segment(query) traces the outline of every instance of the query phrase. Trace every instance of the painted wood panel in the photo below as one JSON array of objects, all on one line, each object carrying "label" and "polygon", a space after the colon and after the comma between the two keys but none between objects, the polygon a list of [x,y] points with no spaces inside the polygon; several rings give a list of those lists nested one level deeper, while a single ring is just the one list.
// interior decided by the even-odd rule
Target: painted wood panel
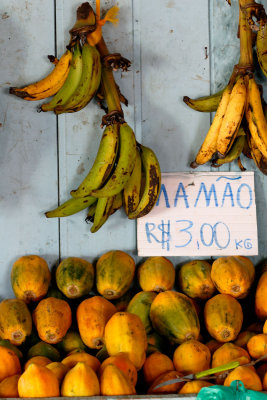
[{"label": "painted wood panel", "polygon": [[36,108],[38,102],[27,102],[8,94],[8,86],[22,86],[39,79],[51,69],[51,65],[47,58],[47,54],[53,54],[55,50],[54,9],[54,4],[53,0],[42,2],[27,1],[1,0],[0,9],[0,47],[1,51],[0,68],[0,147],[1,151],[0,164],[1,173],[0,178],[0,282],[0,297],[13,296],[9,277],[12,264],[19,257],[26,254],[39,254],[45,257],[50,266],[58,257],[58,221],[46,221],[43,213],[50,204],[57,202],[57,142],[56,117],[51,114],[37,113]]}]

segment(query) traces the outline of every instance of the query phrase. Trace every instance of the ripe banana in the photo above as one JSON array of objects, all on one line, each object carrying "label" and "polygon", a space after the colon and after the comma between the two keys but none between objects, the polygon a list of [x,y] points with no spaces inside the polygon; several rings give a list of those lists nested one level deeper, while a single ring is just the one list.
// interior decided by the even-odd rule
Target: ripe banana
[{"label": "ripe banana", "polygon": [[145,186],[144,186],[140,201],[135,211],[129,212],[128,217],[130,219],[134,219],[142,217],[149,213],[152,209],[156,203],[159,194],[161,183],[161,175],[160,166],[156,156],[154,152],[150,148],[140,145],[141,151],[141,155],[142,165],[144,170],[145,176]]},{"label": "ripe banana", "polygon": [[225,158],[221,159],[219,158],[215,160],[212,164],[213,167],[218,167],[224,164],[229,163],[233,161],[239,157],[243,150],[245,143],[246,137],[244,132],[244,135],[238,136],[233,143],[233,144],[230,150],[227,154]]},{"label": "ripe banana", "polygon": [[71,198],[65,202],[55,209],[47,212],[46,211],[45,215],[47,218],[60,217],[64,217],[72,215],[78,212],[83,210],[88,207],[92,205],[97,199],[93,197],[89,196],[86,197],[77,199]]},{"label": "ripe banana", "polygon": [[55,107],[54,112],[57,114],[68,112],[76,112],[80,110],[86,106],[92,99],[96,93],[98,89],[100,83],[101,75],[101,65],[100,56],[98,51],[95,47],[91,46],[87,43],[85,43],[82,48],[82,73],[79,84],[77,88],[64,105]]},{"label": "ripe banana", "polygon": [[255,163],[259,169],[263,174],[267,175],[267,159],[259,150],[256,144],[256,143],[251,135],[249,135],[248,138],[248,143],[250,150],[251,155]]},{"label": "ripe banana", "polygon": [[136,148],[136,159],[134,168],[129,180],[124,188],[123,193],[123,204],[126,215],[136,210],[140,200],[141,181],[142,175],[142,163],[140,154],[138,148]]},{"label": "ripe banana", "polygon": [[51,73],[41,80],[37,82],[21,88],[11,87],[8,92],[26,100],[38,100],[46,98],[52,96],[60,90],[64,83],[67,78],[70,67],[72,56],[72,52],[68,49],[62,56],[59,61],[54,68]]},{"label": "ripe banana", "polygon": [[41,106],[41,110],[45,112],[54,110],[55,107],[59,105],[64,105],[77,88],[82,74],[82,58],[80,46],[79,41],[77,41],[74,47],[72,60],[71,61],[70,69],[66,80],[61,88],[55,95],[50,102],[46,103]]},{"label": "ripe banana", "polygon": [[183,101],[191,108],[197,111],[202,112],[213,112],[217,110],[219,104],[222,97],[223,92],[225,88],[209,96],[200,97],[196,99],[192,99],[187,96],[183,96]]},{"label": "ripe banana", "polygon": [[110,211],[110,215],[114,214],[117,210],[121,208],[123,204],[123,197],[122,192],[120,192],[114,196],[114,200]]},{"label": "ripe banana", "polygon": [[242,75],[234,85],[229,101],[218,135],[217,140],[217,153],[219,158],[224,158],[228,152],[238,132],[243,116],[245,110],[247,95],[246,83],[245,79]]},{"label": "ripe banana", "polygon": [[96,158],[92,167],[88,174],[80,185],[77,190],[71,191],[71,195],[76,198],[85,196],[90,194],[94,190],[100,188],[108,178],[111,172],[115,162],[119,145],[119,124],[114,124],[106,127],[102,136],[98,152]]},{"label": "ripe banana", "polygon": [[204,164],[209,161],[216,152],[217,148],[217,139],[220,128],[229,102],[232,89],[232,85],[233,84],[229,83],[224,91],[216,113],[208,132],[200,149],[197,154],[195,160],[190,164],[191,168],[195,168],[200,165]]},{"label": "ripe banana", "polygon": [[94,218],[97,202],[97,201],[89,207],[85,221],[85,222],[90,223],[90,222],[94,222]]},{"label": "ripe banana", "polygon": [[267,20],[260,22],[260,24],[259,29],[257,33],[256,42],[256,46],[258,61],[262,70],[266,77],[267,75]]},{"label": "ripe banana", "polygon": [[135,164],[136,154],[136,142],[134,133],[131,127],[126,123],[122,123],[124,124],[120,124],[118,161],[114,171],[106,183],[102,188],[92,191],[91,195],[99,198],[113,196],[120,192],[124,188],[128,181],[133,170]]},{"label": "ripe banana", "polygon": [[248,124],[250,132],[257,147],[264,157],[267,157],[267,123],[265,117],[261,99],[259,88],[253,77],[251,78],[248,85],[248,105],[246,111],[246,117]]},{"label": "ripe banana", "polygon": [[94,220],[93,225],[90,230],[93,233],[97,232],[101,227],[107,220],[110,214],[110,213],[114,199],[114,196],[109,197],[100,198],[98,198],[94,216]]}]

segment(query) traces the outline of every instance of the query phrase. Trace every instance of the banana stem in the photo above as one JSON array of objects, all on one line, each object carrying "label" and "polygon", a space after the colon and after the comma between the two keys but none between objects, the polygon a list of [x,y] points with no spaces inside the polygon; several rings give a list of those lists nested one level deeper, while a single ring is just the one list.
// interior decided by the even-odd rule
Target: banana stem
[{"label": "banana stem", "polygon": [[253,67],[253,61],[252,40],[252,32],[250,27],[248,23],[246,12],[244,7],[253,2],[250,0],[239,0],[239,24],[240,46],[240,56],[238,66],[241,67]]},{"label": "banana stem", "polygon": [[[101,80],[104,91],[104,94],[108,109],[109,113],[116,111],[123,115],[120,99],[119,91],[116,85],[112,70],[111,68],[102,63],[102,75]],[[97,45],[97,48],[102,58],[109,55],[109,51],[103,38],[103,36],[100,41]]]}]

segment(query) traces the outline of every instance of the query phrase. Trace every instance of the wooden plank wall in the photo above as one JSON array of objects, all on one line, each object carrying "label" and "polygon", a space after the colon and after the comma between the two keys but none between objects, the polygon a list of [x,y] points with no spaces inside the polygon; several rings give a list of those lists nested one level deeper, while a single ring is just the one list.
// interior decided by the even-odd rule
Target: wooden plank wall
[{"label": "wooden plank wall", "polygon": [[[77,187],[93,163],[101,136],[100,120],[103,114],[94,102],[78,113],[55,116],[51,113],[36,113],[37,102],[27,102],[8,94],[8,86],[19,86],[37,80],[52,69],[46,55],[53,54],[61,55],[69,39],[68,31],[75,21],[75,12],[81,2],[76,0],[48,0],[44,1],[22,0],[1,0],[0,9],[0,166],[1,170],[0,181],[0,297],[13,297],[9,280],[10,270],[14,261],[24,254],[38,254],[44,257],[51,267],[60,259],[70,256],[81,256],[91,261],[110,249],[120,249],[128,252],[140,261],[136,255],[136,222],[127,220],[122,210],[118,212],[96,233],[91,235],[88,225],[84,222],[85,212],[60,220],[45,218],[44,212],[69,198],[69,191]],[[213,92],[225,84],[238,57],[238,41],[235,37],[237,28],[237,0],[232,0],[232,10],[224,0],[188,0],[183,2],[175,0],[106,0],[101,3],[105,11],[115,4],[120,6],[120,23],[116,28],[107,23],[103,29],[105,39],[111,52],[119,52],[132,61],[131,70],[126,73],[116,72],[116,79],[123,93],[129,100],[129,108],[124,108],[125,117],[134,129],[138,140],[155,149],[163,172],[190,171],[189,164],[199,147],[210,124],[212,116],[195,112],[184,105],[181,98],[185,95],[195,97]],[[267,187],[264,176],[255,171],[260,256],[252,259],[256,262],[267,254],[267,244],[265,222]],[[248,170],[255,170],[253,163],[248,160],[243,163]],[[180,264],[186,258],[171,258],[175,265]],[[225,171],[237,169],[233,165],[224,167]],[[259,72],[256,77],[264,82],[263,77]],[[210,167],[204,166],[199,170],[208,171]]]}]

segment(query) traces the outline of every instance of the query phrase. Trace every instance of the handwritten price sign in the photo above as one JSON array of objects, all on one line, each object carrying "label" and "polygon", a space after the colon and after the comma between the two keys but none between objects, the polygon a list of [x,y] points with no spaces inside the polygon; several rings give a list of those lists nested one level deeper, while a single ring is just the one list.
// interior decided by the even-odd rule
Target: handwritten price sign
[{"label": "handwritten price sign", "polygon": [[239,173],[231,172],[225,173],[211,172],[201,173],[163,173],[160,194],[156,205],[152,211],[145,217],[138,219],[137,226],[137,233],[138,255],[143,256],[161,255],[170,256],[191,256],[254,255],[258,255],[257,227],[254,182],[254,172],[246,172]]}]

